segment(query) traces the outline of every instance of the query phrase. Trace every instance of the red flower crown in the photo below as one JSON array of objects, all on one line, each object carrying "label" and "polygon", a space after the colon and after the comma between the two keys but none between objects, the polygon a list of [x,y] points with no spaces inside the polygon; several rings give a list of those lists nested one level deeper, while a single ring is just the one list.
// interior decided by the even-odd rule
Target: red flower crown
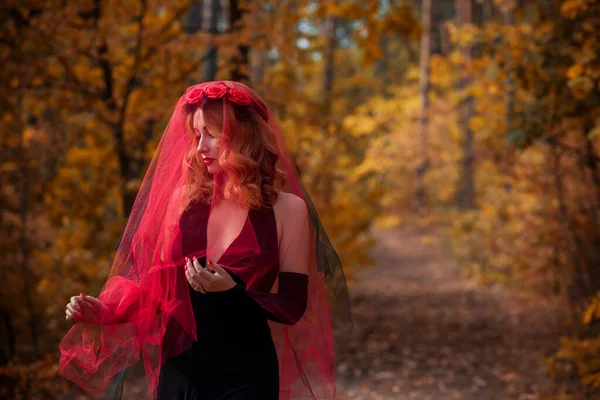
[{"label": "red flower crown", "polygon": [[218,99],[223,97],[227,94],[229,94],[228,99],[234,103],[241,105],[248,105],[252,104],[252,99],[244,92],[240,90],[222,85],[212,85],[205,88],[193,88],[186,94],[185,99],[188,104],[196,104],[200,103],[204,95],[211,99]]},{"label": "red flower crown", "polygon": [[218,99],[223,98],[227,95],[226,99],[238,105],[247,106],[253,110],[266,122],[268,122],[268,112],[264,105],[252,99],[249,94],[242,90],[235,88],[229,87],[223,84],[217,83],[202,87],[193,87],[187,90],[184,95],[184,99],[188,106],[192,106],[192,110],[196,105],[200,104],[204,96],[210,99]]}]

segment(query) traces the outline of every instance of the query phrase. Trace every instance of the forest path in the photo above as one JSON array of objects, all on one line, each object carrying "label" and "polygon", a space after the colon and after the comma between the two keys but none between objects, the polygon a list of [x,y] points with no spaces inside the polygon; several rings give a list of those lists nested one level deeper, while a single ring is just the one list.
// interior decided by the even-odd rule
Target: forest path
[{"label": "forest path", "polygon": [[419,232],[414,229],[392,229],[376,233],[377,246],[371,254],[377,265],[358,274],[357,284],[350,288],[355,328],[350,334],[337,338],[339,346],[338,370],[339,400],[394,399],[440,400],[453,399],[470,400],[539,399],[541,394],[552,391],[552,384],[543,369],[542,359],[556,350],[561,332],[559,321],[562,312],[555,306],[504,289],[478,287],[468,280],[461,277],[460,270],[440,244],[422,240],[423,236],[434,238],[439,237],[434,230]]}]

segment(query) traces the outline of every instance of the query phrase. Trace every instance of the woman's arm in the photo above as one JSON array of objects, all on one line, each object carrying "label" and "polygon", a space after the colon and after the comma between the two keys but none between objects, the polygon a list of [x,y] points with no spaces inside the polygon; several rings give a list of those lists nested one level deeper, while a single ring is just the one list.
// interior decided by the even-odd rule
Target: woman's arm
[{"label": "woman's arm", "polygon": [[129,322],[137,317],[139,312],[139,302],[140,294],[143,290],[124,278],[116,276],[110,279],[105,289],[98,298],[81,293],[79,296],[74,296],[70,298],[70,302],[67,304],[65,314],[68,321],[107,325],[124,323]]},{"label": "woman's arm", "polygon": [[306,310],[308,297],[308,274],[310,255],[310,222],[307,207],[302,199],[294,195],[282,192],[275,207],[275,214],[278,224],[279,238],[279,268],[277,293],[269,293],[248,289],[238,283],[226,292],[236,295],[243,301],[248,302],[269,320],[286,324],[293,325],[298,322]]},{"label": "woman's arm", "polygon": [[240,298],[241,301],[249,303],[252,308],[256,310],[267,319],[272,321],[290,325],[296,324],[302,317],[307,307],[308,275],[291,272],[280,272],[278,276],[279,281],[277,293],[271,293],[261,292],[251,289],[247,289],[238,283],[231,289],[225,292]]}]

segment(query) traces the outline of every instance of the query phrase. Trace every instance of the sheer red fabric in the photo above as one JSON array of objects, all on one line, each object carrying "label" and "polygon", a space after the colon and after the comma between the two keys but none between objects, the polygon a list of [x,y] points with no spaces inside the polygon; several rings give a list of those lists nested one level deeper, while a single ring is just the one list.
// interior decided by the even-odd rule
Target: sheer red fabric
[{"label": "sheer red fabric", "polygon": [[[258,94],[243,84],[230,81],[205,82],[188,88],[177,104],[144,178],[119,245],[109,277],[98,298],[105,306],[95,321],[75,323],[60,343],[60,373],[87,391],[104,393],[112,377],[141,360],[145,369],[149,396],[156,392],[161,366],[165,360],[189,348],[195,339],[197,324],[210,324],[212,321],[195,321],[189,294],[189,286],[183,271],[186,257],[210,257],[225,269],[243,280],[248,295],[281,322],[299,319],[268,294],[277,292],[278,267],[303,264],[308,272],[308,293],[306,309],[295,325],[270,322],[272,338],[276,346],[280,369],[280,399],[333,399],[336,391],[335,381],[336,369],[333,325],[350,326],[351,322],[347,286],[339,258],[321,226],[316,210],[301,183],[297,170],[275,118]],[[279,238],[279,252],[276,256],[261,254],[260,240],[247,213],[230,211],[231,199],[243,198],[240,185],[260,195],[264,206],[273,206],[274,198],[260,192],[266,176],[255,182],[243,180],[261,170],[261,166],[272,166],[283,173],[285,180],[279,188],[276,182],[268,182],[268,186],[295,196],[288,214],[295,228],[282,232]],[[218,162],[222,167],[222,173],[208,174],[197,153],[198,143],[191,128],[194,114],[200,109],[207,115],[217,104],[222,116]],[[244,138],[243,124],[259,124],[263,137]],[[206,204],[183,224],[181,218],[191,204]],[[252,145],[258,139],[272,144],[271,152]],[[234,232],[225,237],[223,231]]]}]

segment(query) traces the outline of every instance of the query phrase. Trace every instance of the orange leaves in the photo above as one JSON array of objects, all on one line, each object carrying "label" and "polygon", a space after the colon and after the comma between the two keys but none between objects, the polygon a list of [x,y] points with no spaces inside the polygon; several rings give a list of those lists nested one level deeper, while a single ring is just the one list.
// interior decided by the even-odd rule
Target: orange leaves
[{"label": "orange leaves", "polygon": [[403,5],[386,14],[383,24],[383,30],[389,33],[393,33],[416,39],[420,36],[421,30],[420,23],[412,9],[407,5]]},{"label": "orange leaves", "polygon": [[600,292],[596,297],[592,298],[590,303],[583,316],[583,323],[588,325],[592,323],[592,321],[600,320]]},{"label": "orange leaves", "polygon": [[573,64],[568,70],[566,76],[571,80],[575,79],[579,77],[584,73],[584,69],[583,65],[579,64]]},{"label": "orange leaves", "polygon": [[420,24],[412,8],[406,5],[382,7],[381,2],[374,0],[367,1],[356,1],[342,2],[338,4],[328,3],[323,4],[317,14],[324,17],[334,15],[346,21],[354,21],[353,39],[358,43],[363,53],[363,61],[366,66],[383,57],[379,44],[382,36],[387,35],[417,39],[420,33]]},{"label": "orange leaves", "polygon": [[377,1],[366,1],[364,2],[343,2],[340,4],[324,4],[324,12],[326,15],[329,14],[351,20],[358,20],[367,17],[371,16],[373,14],[372,9],[377,7]]},{"label": "orange leaves", "polygon": [[476,40],[479,40],[479,29],[474,25],[469,23],[458,25],[452,23],[448,23],[447,26],[451,41],[460,48],[464,48],[468,46],[472,46]]},{"label": "orange leaves", "polygon": [[597,358],[600,353],[600,337],[592,337],[580,340],[562,337],[559,351],[547,360],[556,376],[558,371],[563,369],[565,374],[573,373],[570,370],[575,369],[580,378],[582,385],[587,386],[588,390],[593,393],[600,388],[600,368],[597,363]]},{"label": "orange leaves", "polygon": [[578,99],[584,99],[594,90],[595,86],[593,80],[588,77],[584,76],[580,76],[570,80],[568,84],[574,96]]},{"label": "orange leaves", "polygon": [[[0,377],[4,383],[0,393],[5,398],[43,398],[47,399],[52,398],[61,398],[61,395],[68,386],[64,380],[60,378],[57,360],[54,359],[51,354],[47,353],[42,360],[37,361],[30,364],[16,364],[10,361],[7,365],[0,367]],[[9,394],[8,388],[14,386],[13,392]]]},{"label": "orange leaves", "polygon": [[573,19],[577,17],[578,14],[584,13],[590,8],[598,5],[597,0],[563,0],[560,10],[563,16]]},{"label": "orange leaves", "polygon": [[600,38],[597,37],[600,33],[600,29],[593,30],[590,28],[584,28],[578,36],[578,40],[576,40],[576,47],[574,47],[572,57],[573,63],[566,72],[566,76],[569,80],[568,84],[576,98],[583,99],[590,95],[600,84],[600,59],[598,55],[600,51]]}]

